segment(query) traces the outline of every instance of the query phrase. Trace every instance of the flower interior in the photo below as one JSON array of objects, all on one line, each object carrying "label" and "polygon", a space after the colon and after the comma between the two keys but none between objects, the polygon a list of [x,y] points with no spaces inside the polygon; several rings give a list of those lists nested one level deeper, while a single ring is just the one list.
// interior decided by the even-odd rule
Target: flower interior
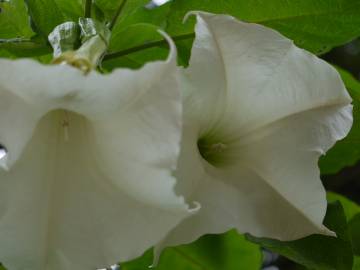
[{"label": "flower interior", "polygon": [[216,167],[219,167],[227,163],[226,153],[228,152],[228,144],[222,140],[208,136],[201,136],[197,143],[197,145],[199,152],[203,159],[207,161],[210,164]]}]

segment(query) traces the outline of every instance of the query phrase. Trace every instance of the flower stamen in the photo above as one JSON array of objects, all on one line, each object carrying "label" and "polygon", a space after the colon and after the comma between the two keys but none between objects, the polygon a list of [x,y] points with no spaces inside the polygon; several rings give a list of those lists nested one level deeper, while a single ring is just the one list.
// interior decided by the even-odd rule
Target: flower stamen
[{"label": "flower stamen", "polygon": [[69,119],[68,112],[65,111],[64,114],[64,118],[62,122],[61,121],[61,125],[64,130],[64,138],[65,142],[68,142],[69,140],[69,129],[70,123]]}]

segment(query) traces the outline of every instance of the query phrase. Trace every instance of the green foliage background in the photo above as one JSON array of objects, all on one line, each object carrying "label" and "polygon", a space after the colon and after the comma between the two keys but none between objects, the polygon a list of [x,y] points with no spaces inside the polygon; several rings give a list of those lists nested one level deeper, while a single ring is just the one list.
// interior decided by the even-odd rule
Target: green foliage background
[{"label": "green foliage background", "polygon": [[[337,46],[343,45],[360,36],[360,0],[304,0],[300,1],[278,0],[174,0],[160,7],[150,9],[145,7],[148,1],[142,0],[128,0],[120,18],[114,26],[108,54],[102,63],[103,73],[119,67],[140,68],[144,63],[156,59],[163,59],[167,56],[168,48],[157,30],[162,29],[175,39],[179,53],[179,65],[187,66],[193,39],[194,17],[182,23],[184,17],[189,11],[198,10],[231,15],[248,22],[259,23],[275,29],[295,41],[298,46],[317,54],[322,54]],[[191,244],[166,249],[156,269],[163,270],[171,269],[200,270],[256,270],[262,267],[262,247],[282,255],[308,269],[331,270],[360,270],[360,207],[343,196],[333,193],[328,193],[329,205],[325,224],[337,233],[337,238],[315,235],[292,242],[282,242],[272,239],[257,238],[250,235],[243,236],[234,231],[221,235],[208,235]],[[48,34],[59,24],[66,21],[76,21],[84,15],[84,0],[0,0],[0,57],[14,58],[27,57],[34,58],[45,63],[50,63],[52,50],[47,40]],[[354,101],[354,124],[350,133],[344,140],[337,143],[319,162],[322,174],[334,174],[346,167],[356,164],[360,158],[360,83],[347,71],[337,67]],[[121,0],[93,0],[92,17],[104,22],[110,22],[120,5]],[[141,257],[131,262],[122,262],[122,270],[137,270],[146,269],[152,262],[152,251],[150,250]],[[138,51],[133,49],[145,45],[149,47]]]}]

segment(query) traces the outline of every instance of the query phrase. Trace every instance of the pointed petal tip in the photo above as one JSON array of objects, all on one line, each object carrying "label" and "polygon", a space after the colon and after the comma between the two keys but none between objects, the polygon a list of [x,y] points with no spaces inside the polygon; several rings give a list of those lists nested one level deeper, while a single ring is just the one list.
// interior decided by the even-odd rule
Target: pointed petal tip
[{"label": "pointed petal tip", "polygon": [[197,202],[198,201],[193,201],[189,206],[188,210],[191,215],[193,215],[199,212],[201,208],[201,203]]},{"label": "pointed petal tip", "polygon": [[176,46],[174,42],[169,35],[165,32],[159,29],[158,28],[158,32],[168,43],[170,51],[166,61],[166,62],[170,63],[168,62],[176,61],[177,54],[177,50]]},{"label": "pointed petal tip", "polygon": [[199,10],[194,10],[186,13],[182,21],[183,24],[186,23],[191,16],[196,16],[197,18],[201,17],[200,18],[206,21],[207,18],[218,17],[224,17],[230,20],[234,20],[241,23],[248,23],[245,21],[243,21],[236,18],[235,17],[228,14],[217,14],[209,12],[207,12]]},{"label": "pointed petal tip", "polygon": [[177,204],[175,204],[171,207],[169,207],[169,210],[171,210],[183,212],[185,211],[187,216],[191,216],[196,214],[200,211],[201,207],[201,205],[199,202],[195,201],[188,203],[186,202],[184,197],[180,195],[177,201]]},{"label": "pointed petal tip", "polygon": [[[207,12],[196,10],[192,11],[190,11],[186,13],[182,21],[183,24],[186,23],[189,18],[189,17],[194,16],[199,17],[214,16],[216,15],[208,12]],[[233,16],[225,15],[226,16],[232,17]]]},{"label": "pointed petal tip", "polygon": [[197,11],[190,11],[186,13],[182,21],[183,25],[184,24],[188,21],[189,17],[193,16],[197,16],[199,12]]},{"label": "pointed petal tip", "polygon": [[334,232],[330,230],[326,227],[323,224],[320,228],[319,234],[327,236],[336,237],[337,237],[337,234]]}]

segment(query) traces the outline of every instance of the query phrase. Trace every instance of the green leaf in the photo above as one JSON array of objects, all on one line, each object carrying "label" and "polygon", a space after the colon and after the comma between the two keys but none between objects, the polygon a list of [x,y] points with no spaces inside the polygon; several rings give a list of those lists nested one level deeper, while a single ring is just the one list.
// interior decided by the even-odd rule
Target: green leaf
[{"label": "green leaf", "polygon": [[118,29],[117,31],[113,31],[110,42],[109,49],[110,52],[114,52],[145,44],[145,43],[157,40],[163,40],[162,36],[157,32],[158,28],[154,25],[143,23],[131,25],[122,30]]},{"label": "green leaf", "polygon": [[25,57],[34,57],[51,53],[52,52],[51,48],[45,43],[43,39],[36,36],[29,39],[16,38],[14,39],[0,39],[0,50],[8,51],[12,57],[10,58]]},{"label": "green leaf", "polygon": [[353,270],[360,270],[360,256],[356,256],[355,255],[354,260]]},{"label": "green leaf", "polygon": [[[245,238],[234,231],[220,235],[207,235],[202,237],[194,243],[166,249],[161,256],[159,263],[155,270],[228,270],[237,270],[241,269],[252,270],[257,270],[261,268],[262,258],[261,252],[258,246],[245,240]],[[121,270],[141,270],[146,269],[152,262],[152,251],[147,251],[144,256],[139,259],[121,265]]]},{"label": "green leaf", "polygon": [[60,9],[66,20],[66,21],[70,20],[71,21],[77,21],[79,18],[84,16],[84,8],[81,0],[54,0],[57,5],[58,8]]},{"label": "green leaf", "polygon": [[342,79],[344,82],[349,92],[353,99],[359,101],[360,103],[360,82],[349,72],[337,66],[335,66],[335,67],[340,74]]},{"label": "green leaf", "polygon": [[170,11],[170,3],[152,9],[150,9],[142,5],[137,8],[132,12],[127,14],[123,14],[118,20],[113,30],[114,33],[120,31],[126,27],[132,25],[140,23],[146,23],[151,24],[160,28],[165,28],[166,24],[166,20],[168,15]]},{"label": "green leaf", "polygon": [[105,22],[105,16],[102,10],[93,2],[92,8],[91,11],[91,17],[96,20],[100,22]]},{"label": "green leaf", "polygon": [[28,16],[25,5],[24,6],[24,1],[20,0],[13,0],[8,2],[1,2],[0,5],[1,9],[0,16],[0,38],[4,39],[20,37],[25,38],[29,37],[33,35],[29,22]]},{"label": "green leaf", "polygon": [[194,244],[172,248],[164,252],[163,256],[161,258],[158,269],[161,270],[166,270],[170,269],[175,270],[181,270],[185,269],[192,270],[204,269],[209,270],[216,270],[220,269],[225,270],[236,270],[240,269],[255,270],[260,269],[261,263],[261,253],[259,247],[246,241],[244,237],[238,234],[234,230],[224,235],[209,235],[201,238]]},{"label": "green leaf", "polygon": [[336,232],[338,238],[320,235],[312,235],[299,240],[284,242],[272,239],[262,238],[257,238],[252,236],[248,236],[248,239],[265,247],[270,250],[286,257],[296,262],[305,266],[310,269],[323,270],[352,270],[353,260],[352,250],[347,227],[346,219],[343,208],[339,202],[328,205],[328,208],[324,222],[328,228]]},{"label": "green leaf", "polygon": [[[158,30],[165,28],[166,19],[170,10],[170,3],[154,8],[148,8],[144,6],[140,6],[132,12],[126,13],[121,15],[112,32],[112,37],[110,43],[110,53],[126,50],[126,49],[148,44],[162,40],[163,40],[163,37],[159,35]],[[144,63],[156,60],[165,59],[168,54],[168,47],[165,41],[163,44],[150,48],[142,49],[142,51],[129,53],[129,54],[116,59],[109,60],[109,57],[105,57],[104,67],[108,70],[118,67],[140,68]],[[179,51],[179,57],[187,53],[183,50],[181,46],[182,42],[174,38]],[[180,65],[187,61],[180,58]]]},{"label": "green leaf", "polygon": [[360,82],[355,79],[351,74],[341,68],[337,67],[337,71],[338,70],[349,92],[353,99],[353,114],[354,120],[352,128],[350,132],[347,137],[340,141],[336,143],[336,145],[327,152],[325,156],[321,157],[319,164],[320,168],[322,174],[333,174],[339,171],[343,168],[349,166],[353,166],[356,162],[360,160],[360,92]]},{"label": "green leaf", "polygon": [[[118,8],[123,0],[94,0],[94,2],[98,8],[102,11],[105,16],[106,21],[111,21]],[[121,18],[120,19],[130,15],[139,7],[144,6],[150,1],[148,0],[127,0],[127,2],[122,12]]]},{"label": "green leaf", "polygon": [[345,213],[348,223],[348,233],[351,240],[352,249],[354,254],[359,256],[354,256],[354,263],[353,270],[360,270],[360,213],[360,206],[343,196],[335,193],[327,192],[327,198],[329,202],[338,201],[341,203],[344,209]]},{"label": "green leaf", "polygon": [[334,201],[338,201],[341,203],[344,210],[347,221],[350,221],[356,214],[360,213],[360,206],[356,204],[356,203],[341,195],[336,193],[331,192],[327,192],[327,199],[329,203],[336,202]]},{"label": "green leaf", "polygon": [[299,46],[317,54],[325,52],[336,46],[343,44],[351,40],[360,35],[360,1],[348,0],[320,0],[316,1],[310,0],[295,1],[281,0],[264,1],[258,0],[198,0],[194,1],[184,0],[173,0],[168,19],[168,26],[166,30],[172,35],[184,34],[193,31],[194,18],[192,18],[183,26],[182,21],[187,12],[195,10],[205,11],[214,13],[229,14],[241,20],[262,24],[277,30],[294,41]]},{"label": "green leaf", "polygon": [[[163,40],[163,37],[158,32],[159,29],[165,28],[166,17],[170,9],[170,3],[151,9],[144,6],[145,2],[137,1],[136,0],[138,7],[133,10],[126,13],[129,3],[136,6],[136,2],[128,0],[122,13],[114,27],[112,33],[112,37],[110,43],[110,53],[125,50],[129,48],[135,47],[148,44],[152,42]],[[111,70],[116,67],[122,67],[139,68],[147,62],[166,58],[168,54],[168,47],[166,43],[155,47],[149,48],[123,56],[114,60],[107,61],[103,65],[106,70]]]},{"label": "green leaf", "polygon": [[[139,46],[146,44],[150,42],[163,40],[163,38],[158,32],[158,27],[154,25],[143,23],[131,25],[122,30],[118,29],[113,32],[109,48],[110,53],[113,52],[123,51],[127,49]],[[140,68],[143,64],[147,62],[166,58],[168,54],[169,50],[167,45],[154,48],[143,50],[120,57],[113,60],[107,61],[103,63],[103,67],[107,70],[111,70],[116,67],[121,67]]]},{"label": "green leaf", "polygon": [[57,4],[54,0],[26,0],[26,2],[31,20],[36,31],[38,33],[43,36],[43,38],[47,40],[48,34],[58,25],[64,22],[65,18],[62,13]]},{"label": "green leaf", "polygon": [[151,266],[153,262],[153,249],[150,249],[147,251],[140,257],[131,261],[123,263],[120,263],[121,267],[121,270],[138,270],[149,269],[149,266]]},{"label": "green leaf", "polygon": [[349,223],[349,233],[351,237],[352,245],[354,254],[360,256],[360,214],[357,214],[357,215],[353,217]]},{"label": "green leaf", "polygon": [[10,53],[6,50],[0,48],[0,58],[7,58],[12,59],[16,58],[15,56]]}]

